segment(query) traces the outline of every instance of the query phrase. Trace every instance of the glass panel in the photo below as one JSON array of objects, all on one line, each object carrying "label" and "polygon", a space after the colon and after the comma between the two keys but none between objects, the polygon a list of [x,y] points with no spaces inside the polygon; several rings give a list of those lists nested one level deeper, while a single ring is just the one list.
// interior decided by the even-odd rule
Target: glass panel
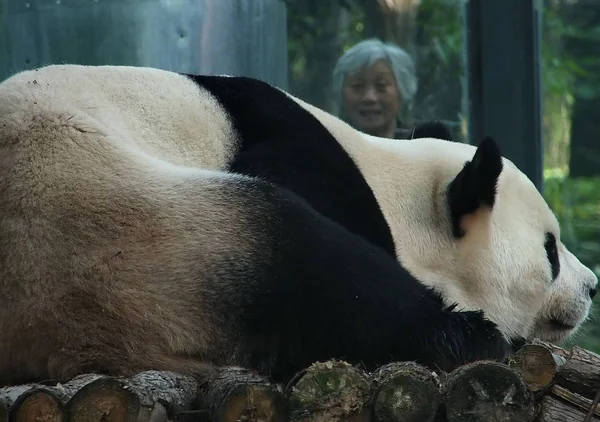
[{"label": "glass panel", "polygon": [[257,77],[283,88],[287,87],[287,58],[285,6],[280,0],[173,0],[0,0],[0,80],[17,71],[53,63],[108,64],[147,66],[188,73],[222,73]]},{"label": "glass panel", "polygon": [[[544,0],[542,63],[544,161],[544,194],[550,206],[556,213],[562,226],[562,240],[582,261],[600,275],[600,32],[600,2],[593,0]],[[593,321],[585,326],[584,333],[575,340],[579,345],[600,353],[600,321]],[[594,314],[598,314],[598,298],[596,296]]]},{"label": "glass panel", "polygon": [[[412,57],[415,65],[418,88],[411,107],[405,107],[399,119],[408,130],[414,122],[431,119],[442,120],[450,126],[457,141],[466,140],[466,103],[463,97],[465,88],[463,50],[464,33],[462,0],[387,0],[371,1],[359,0],[337,1],[307,0],[288,0],[288,38],[290,67],[289,72],[289,88],[292,93],[317,106],[333,112],[340,90],[335,91],[332,72],[339,57],[358,42],[373,37],[393,43],[402,48]],[[403,65],[398,70],[403,72]]]}]

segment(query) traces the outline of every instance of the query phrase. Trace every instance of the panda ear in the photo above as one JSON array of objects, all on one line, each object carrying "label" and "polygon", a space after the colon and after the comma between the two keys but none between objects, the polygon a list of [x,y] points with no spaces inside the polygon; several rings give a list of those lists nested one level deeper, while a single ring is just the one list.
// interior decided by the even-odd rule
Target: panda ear
[{"label": "panda ear", "polygon": [[451,182],[447,191],[447,195],[453,234],[457,239],[465,235],[465,219],[483,209],[492,210],[495,203],[498,179],[503,168],[502,156],[496,143],[492,138],[486,137],[479,145],[471,161],[466,162],[463,168]]}]

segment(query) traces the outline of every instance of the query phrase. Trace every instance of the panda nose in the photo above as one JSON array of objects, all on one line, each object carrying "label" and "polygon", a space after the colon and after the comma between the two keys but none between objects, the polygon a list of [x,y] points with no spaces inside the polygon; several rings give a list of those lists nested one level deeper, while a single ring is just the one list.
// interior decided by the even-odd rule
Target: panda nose
[{"label": "panda nose", "polygon": [[591,288],[589,291],[589,295],[592,300],[595,296],[597,292],[597,289],[595,288]]}]

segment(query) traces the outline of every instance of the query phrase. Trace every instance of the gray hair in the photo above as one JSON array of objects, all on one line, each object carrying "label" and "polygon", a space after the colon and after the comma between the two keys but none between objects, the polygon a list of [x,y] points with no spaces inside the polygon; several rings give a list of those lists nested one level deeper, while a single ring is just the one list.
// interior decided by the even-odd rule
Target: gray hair
[{"label": "gray hair", "polygon": [[332,113],[337,116],[342,118],[342,89],[345,77],[373,64],[378,60],[383,59],[391,68],[404,103],[410,109],[418,86],[414,61],[406,51],[392,43],[385,43],[378,39],[372,38],[361,41],[353,46],[339,58],[333,71],[333,77],[332,86],[333,90]]}]

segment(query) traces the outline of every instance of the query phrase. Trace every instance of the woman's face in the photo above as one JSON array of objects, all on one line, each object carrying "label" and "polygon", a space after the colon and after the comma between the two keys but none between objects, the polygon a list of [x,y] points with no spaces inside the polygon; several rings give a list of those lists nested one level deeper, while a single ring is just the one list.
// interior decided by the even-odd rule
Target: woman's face
[{"label": "woman's face", "polygon": [[357,73],[346,77],[343,87],[343,104],[345,113],[351,125],[360,130],[375,136],[388,137],[393,137],[396,129],[396,119],[402,104],[402,100],[398,90],[393,73],[385,61],[379,60],[369,67],[364,69]]}]

